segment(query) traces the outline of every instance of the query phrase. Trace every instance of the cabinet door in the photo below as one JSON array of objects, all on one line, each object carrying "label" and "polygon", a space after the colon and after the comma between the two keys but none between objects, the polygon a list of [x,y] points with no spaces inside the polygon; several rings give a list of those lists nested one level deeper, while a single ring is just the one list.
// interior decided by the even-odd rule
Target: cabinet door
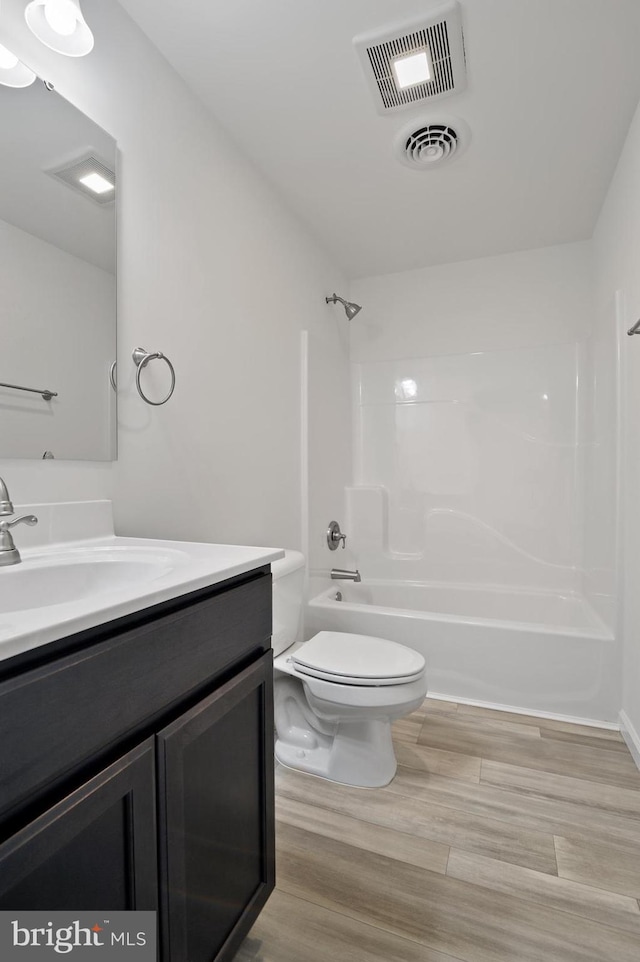
[{"label": "cabinet door", "polygon": [[0,845],[0,909],[13,911],[42,910],[157,910],[157,857],[155,815],[154,740],[149,739],[68,796]]},{"label": "cabinet door", "polygon": [[167,962],[218,962],[232,958],[274,886],[273,676],[271,651],[158,734],[158,772],[161,813],[160,855],[163,959]]}]

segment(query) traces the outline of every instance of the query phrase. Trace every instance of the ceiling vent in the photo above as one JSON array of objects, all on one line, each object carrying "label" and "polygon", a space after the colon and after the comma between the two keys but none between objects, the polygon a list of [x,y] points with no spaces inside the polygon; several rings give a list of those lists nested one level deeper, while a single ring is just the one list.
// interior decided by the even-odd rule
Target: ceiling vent
[{"label": "ceiling vent", "polygon": [[460,92],[466,88],[466,69],[460,5],[451,0],[419,19],[354,38],[354,43],[379,112],[385,114]]},{"label": "ceiling vent", "polygon": [[432,118],[413,122],[399,133],[395,142],[395,154],[401,162],[412,169],[427,170],[444,164],[463,152],[470,140],[470,132],[466,123],[459,119]]},{"label": "ceiling vent", "polygon": [[47,173],[101,206],[112,204],[115,198],[115,173],[101,161],[97,157],[94,152],[90,150],[67,164],[46,171]]}]

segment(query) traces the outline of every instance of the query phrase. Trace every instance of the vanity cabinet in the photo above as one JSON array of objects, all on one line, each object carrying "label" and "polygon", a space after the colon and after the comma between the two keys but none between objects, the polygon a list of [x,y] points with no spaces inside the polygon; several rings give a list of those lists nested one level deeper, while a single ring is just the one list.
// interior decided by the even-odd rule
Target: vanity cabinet
[{"label": "vanity cabinet", "polygon": [[8,838],[0,847],[0,910],[127,910],[137,908],[156,909],[157,895],[154,754],[153,741],[149,739]]},{"label": "vanity cabinet", "polygon": [[256,732],[264,730],[263,717],[273,718],[272,687],[273,670],[270,652],[158,734],[158,766],[159,796],[163,801],[162,821],[165,828],[160,837],[160,862],[163,935],[166,962],[203,962],[232,956],[224,952],[226,942],[237,948],[234,932],[240,918],[256,917],[274,884],[273,796],[273,739],[256,738]]},{"label": "vanity cabinet", "polygon": [[271,632],[271,577],[267,567],[47,646],[36,663],[17,659],[3,664],[0,690],[0,909],[99,910],[158,909],[161,962],[228,962],[232,957],[274,887],[273,722]]}]

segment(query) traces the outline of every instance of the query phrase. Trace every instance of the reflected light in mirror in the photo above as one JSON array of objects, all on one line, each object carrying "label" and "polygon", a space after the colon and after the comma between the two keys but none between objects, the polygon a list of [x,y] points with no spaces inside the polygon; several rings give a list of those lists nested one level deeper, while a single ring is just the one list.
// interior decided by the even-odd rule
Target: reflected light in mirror
[{"label": "reflected light in mirror", "polygon": [[36,80],[36,74],[25,65],[21,63],[17,57],[6,47],[0,44],[0,84],[10,87],[19,88],[30,86]]},{"label": "reflected light in mirror", "polygon": [[115,189],[115,185],[111,183],[99,174],[97,173],[92,173],[80,178],[79,181],[95,193],[102,194]]},{"label": "reflected light in mirror", "polygon": [[17,66],[19,62],[16,56],[4,46],[0,46],[0,69],[7,70],[11,70]]}]

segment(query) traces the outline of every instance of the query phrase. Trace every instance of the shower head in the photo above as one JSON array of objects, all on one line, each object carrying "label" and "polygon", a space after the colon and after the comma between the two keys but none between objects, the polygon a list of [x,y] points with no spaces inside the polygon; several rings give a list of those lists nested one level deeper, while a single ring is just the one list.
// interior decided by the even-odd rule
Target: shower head
[{"label": "shower head", "polygon": [[350,321],[357,315],[362,308],[361,306],[353,302],[349,302],[334,293],[331,297],[325,297],[326,303],[333,303],[340,302],[344,307],[347,318]]}]

